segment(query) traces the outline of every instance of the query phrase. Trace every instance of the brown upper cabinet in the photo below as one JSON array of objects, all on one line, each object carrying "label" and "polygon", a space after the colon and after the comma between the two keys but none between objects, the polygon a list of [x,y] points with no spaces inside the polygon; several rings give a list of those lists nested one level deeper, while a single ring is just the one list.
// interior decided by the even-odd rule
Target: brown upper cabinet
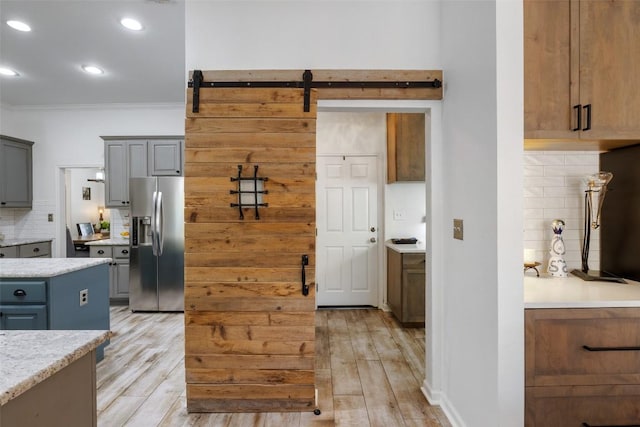
[{"label": "brown upper cabinet", "polygon": [[401,181],[425,181],[425,113],[387,113],[387,182],[390,183]]},{"label": "brown upper cabinet", "polygon": [[[640,100],[637,95],[640,90],[640,2],[631,0],[556,0],[524,0],[524,133],[526,139],[564,139],[566,143],[555,146],[542,145],[537,148],[568,148],[566,141],[585,149],[611,148],[626,145],[637,144],[640,137]],[[537,142],[528,140],[524,147],[536,148]]]}]

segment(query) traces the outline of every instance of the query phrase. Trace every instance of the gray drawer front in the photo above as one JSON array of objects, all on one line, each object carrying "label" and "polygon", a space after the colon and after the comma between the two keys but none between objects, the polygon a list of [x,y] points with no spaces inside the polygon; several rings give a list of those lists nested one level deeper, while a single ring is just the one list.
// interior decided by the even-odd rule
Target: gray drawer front
[{"label": "gray drawer front", "polygon": [[0,258],[17,258],[18,256],[18,248],[15,246],[7,246],[9,247],[4,247],[0,248]]},{"label": "gray drawer front", "polygon": [[112,249],[110,246],[100,245],[98,246],[90,246],[90,257],[95,258],[112,258]]},{"label": "gray drawer front", "polygon": [[130,249],[129,251],[129,246],[114,246],[113,249],[113,257],[117,259],[128,259],[129,257]]},{"label": "gray drawer front", "polygon": [[40,243],[36,243],[21,245],[19,248],[19,254],[20,258],[41,257],[46,257],[50,256],[51,252],[51,242],[41,242]]},{"label": "gray drawer front", "polygon": [[0,303],[4,304],[46,303],[46,281],[30,282],[11,281],[0,283]]}]

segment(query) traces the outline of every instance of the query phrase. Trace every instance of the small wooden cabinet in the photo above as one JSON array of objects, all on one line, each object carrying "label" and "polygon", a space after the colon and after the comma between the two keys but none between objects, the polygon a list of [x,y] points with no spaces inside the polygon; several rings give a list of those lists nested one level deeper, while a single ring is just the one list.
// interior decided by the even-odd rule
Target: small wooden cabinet
[{"label": "small wooden cabinet", "polygon": [[415,326],[424,327],[425,317],[425,253],[401,253],[387,247],[387,304],[395,316],[403,326]]},{"label": "small wooden cabinet", "polygon": [[412,181],[425,182],[425,115],[421,113],[387,113],[387,182]]},{"label": "small wooden cabinet", "polygon": [[[524,113],[525,139],[565,139],[558,148],[596,148],[601,145],[577,141],[618,140],[609,143],[609,147],[635,144],[640,136],[640,107],[636,94],[640,92],[640,25],[636,22],[640,12],[640,2],[628,0],[604,1],[562,0],[553,1],[537,0],[524,0]],[[554,148],[542,142],[527,141],[528,148]]]},{"label": "small wooden cabinet", "polygon": [[32,148],[33,142],[6,136],[0,134],[0,207],[7,208],[32,208],[32,203],[33,181],[32,174]]},{"label": "small wooden cabinet", "polygon": [[601,425],[634,425],[638,423],[640,411],[640,308],[586,308],[582,309],[525,309],[525,427]]}]

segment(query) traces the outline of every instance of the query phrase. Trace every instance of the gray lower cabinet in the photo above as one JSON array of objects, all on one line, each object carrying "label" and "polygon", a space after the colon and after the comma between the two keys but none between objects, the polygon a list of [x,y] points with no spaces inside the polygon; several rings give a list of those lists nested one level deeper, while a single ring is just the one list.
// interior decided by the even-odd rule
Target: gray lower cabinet
[{"label": "gray lower cabinet", "polygon": [[109,297],[111,304],[128,304],[129,294],[129,246],[121,245],[114,246],[100,245],[90,246],[90,256],[94,258],[113,258],[109,264],[110,268]]},{"label": "gray lower cabinet", "polygon": [[41,242],[24,244],[2,247],[0,247],[0,258],[33,258],[37,257],[42,258],[51,258],[51,241]]},{"label": "gray lower cabinet", "polygon": [[400,253],[387,247],[387,304],[395,316],[403,326],[424,326],[425,318],[425,254],[417,253]]},{"label": "gray lower cabinet", "polygon": [[47,306],[46,281],[16,281],[0,284],[0,330],[34,330],[47,329],[48,324],[47,317]]},{"label": "gray lower cabinet", "polygon": [[32,190],[33,186],[32,169],[32,148],[33,142],[11,137],[0,135],[0,207],[11,208],[32,208]]}]

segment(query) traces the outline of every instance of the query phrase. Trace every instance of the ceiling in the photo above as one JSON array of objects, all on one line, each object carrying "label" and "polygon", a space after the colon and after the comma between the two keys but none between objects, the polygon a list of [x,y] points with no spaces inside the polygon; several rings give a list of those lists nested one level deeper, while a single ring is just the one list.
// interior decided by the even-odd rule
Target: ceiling
[{"label": "ceiling", "polygon": [[[19,73],[18,77],[0,76],[0,103],[9,106],[44,106],[128,103],[183,103],[186,85],[185,56],[185,0],[0,0],[0,66],[12,68]],[[124,16],[137,18],[145,26],[142,32],[132,32],[119,25]],[[12,19],[23,21],[31,26],[32,32],[19,32],[9,27],[5,22]],[[106,71],[103,75],[93,76],[83,72],[80,67],[89,63],[98,65]]]}]

